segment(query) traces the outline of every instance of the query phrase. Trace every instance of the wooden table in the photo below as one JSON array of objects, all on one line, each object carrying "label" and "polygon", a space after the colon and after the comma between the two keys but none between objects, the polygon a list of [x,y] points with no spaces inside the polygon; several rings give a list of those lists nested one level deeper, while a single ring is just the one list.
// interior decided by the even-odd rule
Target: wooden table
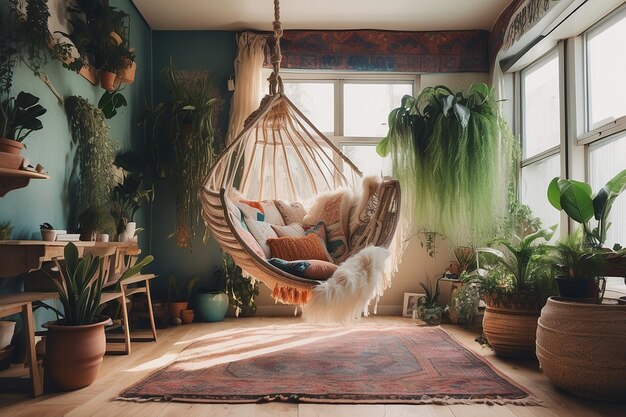
[{"label": "wooden table", "polygon": [[[0,241],[0,278],[14,277],[24,273],[30,272],[41,268],[43,262],[50,261],[54,259],[62,259],[65,246],[70,242],[24,240],[10,240],[6,241]],[[115,271],[119,271],[122,267],[124,254],[130,250],[135,250],[137,246],[135,242],[95,242],[91,241],[87,242],[80,241],[78,242],[72,242],[78,247],[80,257],[86,248],[118,248],[118,255],[114,257],[115,267]]]}]

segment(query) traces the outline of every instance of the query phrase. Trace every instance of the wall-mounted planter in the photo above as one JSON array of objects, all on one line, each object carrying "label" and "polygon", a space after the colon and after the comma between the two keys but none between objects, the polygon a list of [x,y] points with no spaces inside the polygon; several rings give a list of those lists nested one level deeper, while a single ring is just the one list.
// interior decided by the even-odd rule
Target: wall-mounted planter
[{"label": "wall-mounted planter", "polygon": [[22,143],[11,139],[0,138],[0,167],[10,169],[20,169],[24,158],[20,155],[21,150],[25,147]]},{"label": "wall-mounted planter", "polygon": [[115,81],[117,74],[109,71],[101,71],[100,74],[100,84],[102,88],[108,91],[113,91],[115,88]]}]

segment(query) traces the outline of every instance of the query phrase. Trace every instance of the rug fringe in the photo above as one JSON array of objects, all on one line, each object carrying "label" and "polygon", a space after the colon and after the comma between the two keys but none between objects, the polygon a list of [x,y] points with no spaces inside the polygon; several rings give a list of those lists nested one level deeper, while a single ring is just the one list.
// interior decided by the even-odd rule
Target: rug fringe
[{"label": "rug fringe", "polygon": [[494,399],[476,398],[456,398],[448,396],[440,397],[433,397],[426,395],[420,398],[408,399],[395,399],[393,398],[385,399],[360,400],[328,398],[302,397],[295,395],[288,395],[278,394],[276,395],[267,395],[263,397],[237,400],[230,400],[215,398],[171,397],[166,398],[162,397],[116,397],[115,400],[143,403],[152,401],[156,402],[165,401],[199,403],[211,403],[234,404],[268,402],[314,403],[319,404],[396,404],[423,405],[472,405],[479,404],[505,406],[509,405],[518,406],[538,406],[545,407],[543,401],[533,397],[529,397],[518,399],[509,399],[498,397]]}]

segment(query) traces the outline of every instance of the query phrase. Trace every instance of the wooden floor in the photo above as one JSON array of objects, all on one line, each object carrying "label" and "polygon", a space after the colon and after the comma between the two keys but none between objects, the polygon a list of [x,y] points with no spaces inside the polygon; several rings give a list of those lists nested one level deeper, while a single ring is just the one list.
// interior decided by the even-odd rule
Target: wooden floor
[{"label": "wooden floor", "polygon": [[[112,401],[120,391],[173,360],[182,349],[197,338],[231,328],[256,328],[268,325],[299,323],[300,318],[262,318],[228,319],[222,323],[188,325],[159,330],[159,342],[133,343],[133,353],[129,356],[106,356],[98,380],[89,387],[71,393],[52,393],[35,398],[19,393],[0,393],[0,417],[100,416],[164,417],[225,416],[250,417],[268,416],[277,417],[314,417],[331,416],[390,417],[423,416],[460,417],[527,417],[542,416],[621,417],[626,416],[626,403],[610,404],[588,401],[564,393],[553,387],[538,369],[537,363],[533,361],[505,361],[495,357],[493,353],[474,342],[476,332],[466,331],[457,326],[443,325],[445,329],[468,347],[482,355],[499,370],[527,389],[544,402],[545,407],[466,405],[445,406],[431,405],[323,405],[278,403],[231,405],[193,404],[157,402],[140,403]],[[396,317],[374,317],[361,320],[357,325],[366,326],[373,322],[380,324],[416,324],[413,320]]]}]

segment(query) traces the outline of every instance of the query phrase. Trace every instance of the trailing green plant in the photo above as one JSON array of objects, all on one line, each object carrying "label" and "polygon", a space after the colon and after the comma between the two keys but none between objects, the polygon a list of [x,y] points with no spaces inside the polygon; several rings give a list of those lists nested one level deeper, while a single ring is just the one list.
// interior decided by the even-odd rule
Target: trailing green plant
[{"label": "trailing green plant", "polygon": [[476,252],[487,254],[482,266],[486,268],[486,275],[477,275],[475,282],[479,284],[482,292],[487,294],[493,303],[497,303],[510,299],[507,295],[518,295],[527,296],[529,302],[535,302],[542,306],[550,295],[555,294],[555,285],[550,260],[548,256],[549,246],[545,244],[536,244],[537,240],[542,239],[547,242],[552,238],[557,226],[540,230],[523,238],[515,238],[514,241],[499,240],[494,242],[500,246],[501,250],[489,247],[479,248]]},{"label": "trailing green plant", "polygon": [[187,281],[186,284],[179,280],[177,278],[173,272],[168,275],[168,302],[185,302],[190,300],[192,292],[195,286],[199,281],[201,277],[194,277]]},{"label": "trailing green plant", "polygon": [[226,288],[225,288],[229,298],[230,305],[234,308],[236,316],[242,315],[245,316],[250,316],[255,314],[257,309],[255,297],[259,295],[258,283],[249,277],[244,277],[242,269],[238,267],[229,255],[225,254],[223,260],[223,266]]},{"label": "trailing green plant", "polygon": [[78,202],[79,206],[78,217],[81,228],[93,231],[111,231],[113,227],[113,220],[110,214],[110,209],[114,184],[114,169],[115,149],[109,138],[108,128],[103,113],[87,100],[79,96],[70,96],[65,99],[65,108],[68,119],[73,140],[77,145],[76,156],[78,160],[79,171]]},{"label": "trailing green plant", "polygon": [[[614,201],[626,187],[626,169],[624,169],[605,184],[598,192],[594,194],[590,185],[584,182],[568,179],[554,178],[549,185],[547,193],[548,199],[552,206],[560,211],[564,211],[570,219],[580,224],[582,228],[584,241],[587,247],[602,247],[606,241],[607,233],[611,225],[609,217]],[[596,222],[595,228],[590,222],[593,218]]]},{"label": "trailing green plant", "polygon": [[11,226],[11,221],[7,221],[3,222],[0,222],[0,240],[10,240],[13,228],[13,226]]},{"label": "trailing green plant", "polygon": [[176,228],[171,236],[176,238],[177,246],[190,248],[192,239],[198,235],[198,229],[203,229],[203,240],[207,242],[208,232],[200,218],[200,210],[197,194],[215,159],[215,149],[218,145],[219,133],[216,120],[223,102],[213,84],[211,76],[207,73],[191,74],[175,70],[174,64],[170,63],[162,72],[166,80],[170,96],[169,100],[156,106],[147,116],[149,125],[147,133],[153,171],[152,178],[170,178],[175,185],[177,214],[176,219]]},{"label": "trailing green plant", "polygon": [[[62,320],[62,325],[75,326],[96,323],[104,306],[100,304],[102,291],[102,285],[105,279],[104,274],[106,270],[102,258],[89,254],[80,259],[77,246],[70,242],[64,247],[64,259],[55,261],[59,270],[60,280],[51,277],[51,281],[56,285],[63,311],[57,309],[44,303],[37,303],[37,306],[53,310]],[[124,272],[118,282],[139,273],[141,268],[153,261],[153,256],[147,256]]]},{"label": "trailing green plant", "polygon": [[506,190],[509,185],[514,161],[518,157],[517,146],[509,128],[500,113],[492,89],[483,84],[474,84],[465,92],[454,93],[446,87],[440,86],[425,89],[415,98],[407,95],[402,98],[400,107],[392,110],[388,118],[389,132],[376,148],[381,156],[391,155],[394,176],[398,179],[408,198],[403,199],[404,214],[414,219],[414,225],[441,232],[455,243],[481,243],[493,236],[494,228],[493,220],[505,207]]},{"label": "trailing green plant", "polygon": [[113,191],[113,199],[111,207],[111,214],[115,222],[116,227],[116,231],[118,235],[124,231],[128,222],[133,222],[136,214],[143,202],[152,202],[154,198],[154,189],[145,189],[144,176],[145,162],[139,153],[132,151],[116,154],[114,164],[121,170],[121,177]]}]

